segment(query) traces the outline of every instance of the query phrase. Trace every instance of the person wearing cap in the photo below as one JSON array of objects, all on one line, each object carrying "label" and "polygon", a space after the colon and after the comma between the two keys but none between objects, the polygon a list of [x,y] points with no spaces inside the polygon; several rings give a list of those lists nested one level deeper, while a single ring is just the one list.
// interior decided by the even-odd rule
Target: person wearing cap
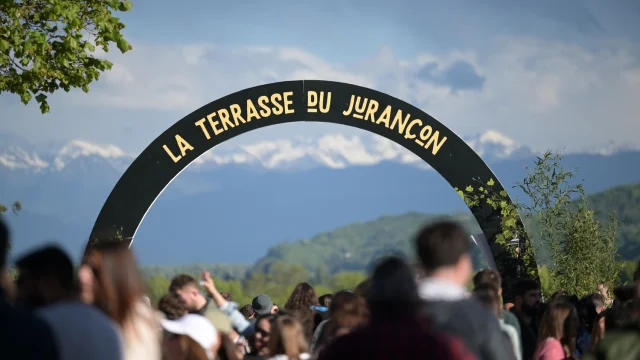
[{"label": "person wearing cap", "polygon": [[275,306],[272,301],[270,297],[266,294],[260,294],[253,299],[252,303],[252,307],[258,316],[262,315],[271,314],[275,313],[274,308]]},{"label": "person wearing cap", "polygon": [[176,320],[161,320],[161,325],[165,332],[163,340],[163,357],[169,359],[174,359],[185,358],[186,354],[191,354],[195,358],[199,358],[213,360],[218,352],[221,344],[221,338],[218,332],[208,319],[200,315],[194,314],[188,314]]}]

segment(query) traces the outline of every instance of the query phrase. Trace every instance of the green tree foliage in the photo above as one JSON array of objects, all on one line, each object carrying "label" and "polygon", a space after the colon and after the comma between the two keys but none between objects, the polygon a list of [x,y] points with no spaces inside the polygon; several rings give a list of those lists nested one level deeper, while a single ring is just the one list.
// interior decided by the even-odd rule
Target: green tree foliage
[{"label": "green tree foliage", "polygon": [[123,54],[132,49],[121,33],[125,25],[112,13],[129,11],[133,4],[126,0],[0,0],[0,93],[7,92],[20,96],[22,102],[26,105],[35,97],[43,114],[50,110],[46,94],[51,94],[60,89],[68,92],[72,88],[79,88],[88,93],[90,83],[99,79],[100,73],[111,68],[112,63],[96,56],[96,47],[101,47],[105,52],[109,52],[109,44],[114,43]]},{"label": "green tree foliage", "polygon": [[[503,216],[501,233],[496,242],[503,246],[506,240],[515,234],[526,235],[523,228],[515,219],[518,212],[535,225],[528,229],[536,238],[527,249],[535,249],[537,253],[547,252],[551,262],[545,270],[546,283],[543,287],[555,289],[563,289],[580,296],[594,292],[599,284],[606,284],[611,290],[618,283],[621,268],[615,243],[617,224],[614,214],[606,222],[598,219],[596,211],[590,209],[581,181],[575,181],[574,173],[563,168],[561,164],[562,158],[559,153],[548,152],[535,161],[535,166],[531,169],[527,168],[528,176],[518,185],[527,197],[529,201],[510,205],[506,201],[506,191],[494,191],[492,180],[477,189],[469,187],[459,192],[467,204],[476,205],[484,202],[501,212]],[[531,259],[533,255],[533,251],[525,253],[525,261]],[[528,271],[534,266],[528,266]]]}]

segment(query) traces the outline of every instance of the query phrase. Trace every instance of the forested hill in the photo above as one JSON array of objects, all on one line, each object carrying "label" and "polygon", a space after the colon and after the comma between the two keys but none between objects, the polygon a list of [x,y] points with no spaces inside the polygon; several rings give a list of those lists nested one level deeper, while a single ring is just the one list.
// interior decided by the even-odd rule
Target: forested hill
[{"label": "forested hill", "polygon": [[[410,240],[422,225],[442,217],[438,215],[411,212],[395,216],[384,216],[368,222],[351,224],[310,238],[287,243],[281,243],[269,249],[266,255],[251,266],[235,265],[194,265],[178,267],[146,267],[142,269],[148,274],[157,274],[168,277],[180,272],[191,273],[196,272],[200,269],[207,269],[220,278],[241,278],[247,269],[269,272],[271,265],[278,263],[301,264],[311,273],[322,273],[333,274],[346,271],[365,271],[375,259],[382,255],[394,252],[400,252],[407,255],[412,253]],[[640,259],[640,184],[632,184],[613,188],[588,197],[590,207],[597,210],[601,219],[605,220],[614,211],[618,220],[618,241],[621,257],[632,260]],[[466,213],[453,216],[467,227],[470,234],[480,233],[480,229],[470,214]],[[531,223],[526,227],[535,233]],[[544,258],[538,261],[544,264]]]},{"label": "forested hill", "polygon": [[[295,264],[302,264],[311,271],[326,267],[330,273],[355,270],[364,270],[380,255],[398,250],[406,255],[411,254],[411,240],[415,233],[422,225],[438,218],[440,216],[413,212],[396,216],[385,216],[369,222],[352,224],[316,236],[312,238],[289,243],[282,243],[270,249],[266,255],[256,263],[255,270],[268,270],[269,265],[278,261]],[[587,197],[590,207],[598,212],[600,218],[605,221],[611,213],[615,213],[618,221],[618,234],[617,241],[620,248],[620,255],[625,259],[633,260],[640,259],[640,183],[616,187]],[[480,229],[471,214],[461,214],[454,217],[465,225],[471,234],[479,233]],[[527,228],[535,232],[534,224],[527,224]]]}]

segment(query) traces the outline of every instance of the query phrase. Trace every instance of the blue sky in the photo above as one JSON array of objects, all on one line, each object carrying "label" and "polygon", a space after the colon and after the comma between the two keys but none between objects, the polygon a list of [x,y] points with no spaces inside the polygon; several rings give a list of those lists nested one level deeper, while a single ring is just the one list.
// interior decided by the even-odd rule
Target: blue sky
[{"label": "blue sky", "polygon": [[[0,95],[2,114],[0,134],[18,136],[40,145],[83,139],[102,144],[114,144],[129,152],[138,152],[171,124],[202,105],[234,91],[269,82],[296,79],[321,79],[348,82],[381,90],[418,106],[461,135],[472,135],[493,128],[537,150],[559,148],[575,151],[601,146],[611,140],[640,147],[637,137],[640,127],[640,3],[634,0],[578,1],[449,0],[445,1],[410,0],[236,1],[203,1],[133,0],[134,9],[123,17],[127,27],[125,31],[135,50],[124,55],[112,52],[106,55],[115,65],[87,95],[80,92],[51,96],[52,113],[42,117],[35,103],[25,108],[13,94]],[[242,136],[240,142],[339,132],[357,134],[361,131],[327,124],[291,124],[264,129]]]}]

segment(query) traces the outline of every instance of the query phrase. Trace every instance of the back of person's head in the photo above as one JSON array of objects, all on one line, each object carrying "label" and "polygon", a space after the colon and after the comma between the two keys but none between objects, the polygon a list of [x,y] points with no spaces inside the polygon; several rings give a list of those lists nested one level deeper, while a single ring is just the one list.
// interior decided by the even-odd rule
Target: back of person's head
[{"label": "back of person's head", "polygon": [[596,310],[600,310],[604,308],[605,306],[605,300],[603,296],[601,294],[597,293],[593,293],[584,297],[584,301],[589,304],[593,306]]},{"label": "back of person's head", "polygon": [[615,300],[614,301],[614,306],[622,305],[628,301],[638,297],[637,288],[635,285],[625,285],[627,286],[622,286],[615,288],[613,292]]},{"label": "back of person's head", "polygon": [[284,306],[284,310],[295,311],[301,310],[306,311],[311,311],[311,306],[318,306],[318,299],[314,289],[310,284],[304,282],[298,284],[293,290]]},{"label": "back of person's head", "polygon": [[632,317],[630,310],[622,305],[612,307],[604,311],[605,315],[605,328],[607,332],[614,330],[623,328],[628,325]]},{"label": "back of person's head", "polygon": [[10,238],[9,229],[5,223],[2,215],[0,215],[0,270],[6,268],[7,261],[10,245],[10,241],[9,236]]},{"label": "back of person's head", "polygon": [[333,294],[327,294],[320,296],[318,300],[320,306],[326,307],[329,308],[333,298]]},{"label": "back of person's head", "polygon": [[335,301],[332,302],[330,309],[330,323],[332,328],[329,332],[330,336],[337,335],[335,334],[341,332],[345,333],[362,325],[368,320],[368,311],[364,299],[352,293],[341,292],[336,295]]},{"label": "back of person's head", "polygon": [[640,321],[640,298],[633,298],[635,299],[628,300],[623,306],[629,313],[631,321],[636,322]]},{"label": "back of person's head", "polygon": [[446,268],[455,268],[459,266],[464,259],[466,269],[463,271],[470,273],[465,275],[469,277],[472,270],[472,264],[470,254],[471,250],[471,246],[469,237],[461,226],[454,222],[450,221],[440,221],[424,228],[418,233],[415,242],[418,257],[428,277],[433,272]]},{"label": "back of person's head", "polygon": [[112,240],[114,241],[100,241],[89,250],[85,259],[88,266],[92,269],[95,276],[96,283],[94,304],[105,312],[122,327],[134,311],[136,305],[144,294],[144,285],[134,254],[130,249],[127,242]]},{"label": "back of person's head", "polygon": [[473,280],[474,287],[477,287],[482,284],[487,284],[500,291],[502,286],[502,282],[500,274],[496,271],[491,269],[484,269],[479,271],[474,275]]},{"label": "back of person's head", "polygon": [[219,294],[227,301],[230,302],[234,301],[233,300],[233,298],[231,294],[227,292],[223,292]]},{"label": "back of person's head", "polygon": [[305,333],[302,325],[296,318],[286,315],[281,315],[276,318],[267,347],[268,347],[270,356],[274,357],[278,355],[286,355],[289,360],[300,360],[300,355],[304,354],[308,352],[308,343],[305,337]]},{"label": "back of person's head", "polygon": [[567,301],[561,301],[563,300],[548,303],[541,320],[539,328],[538,341],[541,342],[548,338],[554,338],[560,341],[563,341],[563,339],[572,337],[576,335],[579,322],[577,313],[573,304]]},{"label": "back of person's head", "polygon": [[396,317],[401,314],[410,316],[415,315],[420,303],[417,287],[411,267],[403,260],[397,257],[392,256],[383,259],[379,262],[373,271],[366,296],[367,302],[372,318],[377,318],[391,316]]},{"label": "back of person's head", "polygon": [[255,316],[255,312],[251,305],[250,304],[246,304],[239,309],[239,311],[244,317],[247,320],[252,318]]},{"label": "back of person's head", "polygon": [[502,315],[502,310],[501,301],[499,293],[498,288],[489,283],[480,283],[475,286],[473,293],[473,297],[479,302],[488,310],[497,317],[500,318]]},{"label": "back of person's head", "polygon": [[31,277],[38,278],[45,278],[49,281],[53,281],[65,291],[70,292],[75,290],[75,283],[74,266],[69,256],[59,246],[53,245],[49,245],[33,251],[23,256],[16,261],[16,266],[21,274],[27,274]]},{"label": "back of person's head", "polygon": [[174,293],[176,292],[190,286],[197,288],[197,283],[195,279],[191,276],[186,274],[179,274],[174,277],[171,281],[168,291]]},{"label": "back of person's head", "polygon": [[519,296],[523,296],[528,292],[534,290],[540,290],[540,284],[536,281],[532,279],[528,279],[526,278],[524,279],[518,280],[514,286],[514,295]]},{"label": "back of person's head", "polygon": [[184,301],[181,296],[172,292],[167,294],[160,299],[158,303],[158,310],[163,313],[168,320],[175,320],[187,314],[188,312],[186,305]]},{"label": "back of person's head", "polygon": [[570,294],[565,290],[558,290],[552,294],[549,300],[549,302],[560,301],[570,301]]},{"label": "back of person's head", "polygon": [[16,280],[17,290],[17,296],[16,301],[25,306],[32,308],[51,304],[61,300],[70,300],[77,295],[73,263],[70,258],[60,247],[53,245],[48,245],[27,254],[17,260],[16,265],[19,272],[18,282]]},{"label": "back of person's head", "polygon": [[371,280],[372,279],[368,278],[359,283],[354,290],[354,293],[359,296],[364,298],[366,294],[370,285]]}]

